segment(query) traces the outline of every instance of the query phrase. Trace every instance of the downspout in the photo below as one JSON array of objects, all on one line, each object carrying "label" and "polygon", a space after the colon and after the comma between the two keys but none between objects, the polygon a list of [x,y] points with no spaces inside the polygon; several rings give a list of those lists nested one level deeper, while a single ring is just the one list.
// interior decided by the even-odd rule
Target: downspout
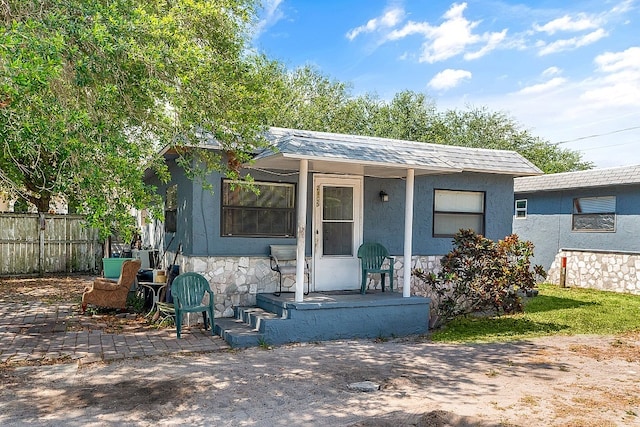
[{"label": "downspout", "polygon": [[303,302],[304,282],[305,254],[306,238],[307,197],[308,189],[308,160],[304,159],[300,160],[299,171],[298,192],[297,196],[298,200],[297,225],[297,238],[296,271],[295,296],[295,302]]},{"label": "downspout", "polygon": [[412,243],[413,227],[413,219],[414,189],[415,173],[414,169],[407,169],[405,193],[405,220],[404,253],[404,260],[403,293],[403,297],[407,298],[411,296],[411,291],[410,287],[411,279]]}]

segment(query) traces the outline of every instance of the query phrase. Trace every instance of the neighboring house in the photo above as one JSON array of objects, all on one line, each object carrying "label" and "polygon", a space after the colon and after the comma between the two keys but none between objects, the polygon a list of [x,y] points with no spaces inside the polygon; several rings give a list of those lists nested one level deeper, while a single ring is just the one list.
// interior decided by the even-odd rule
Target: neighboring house
[{"label": "neighboring house", "polygon": [[[452,249],[452,237],[460,228],[470,228],[492,239],[501,239],[512,232],[513,177],[541,174],[540,170],[520,155],[510,151],[469,148],[369,137],[275,128],[271,128],[268,137],[275,149],[256,154],[254,163],[241,170],[252,175],[260,194],[239,188],[223,176],[212,174],[206,178],[214,192],[209,191],[196,181],[189,180],[175,162],[176,154],[168,149],[164,153],[174,180],[168,185],[163,185],[150,175],[148,181],[158,186],[166,201],[165,244],[170,244],[164,261],[170,263],[179,244],[182,249],[179,261],[182,271],[203,272],[216,291],[216,316],[230,317],[237,306],[255,304],[257,294],[275,292],[278,277],[269,268],[270,244],[297,244],[299,261],[306,257],[311,267],[311,292],[360,289],[359,262],[356,252],[361,243],[376,241],[386,246],[395,258],[395,283],[405,297],[410,297],[410,269],[416,266],[432,269],[439,265],[439,258]],[[287,286],[295,293],[295,301],[303,301],[304,270],[298,268],[296,275],[288,278]],[[198,149],[221,150],[216,141],[209,141]]]},{"label": "neighboring house", "polygon": [[550,281],[559,283],[563,257],[566,265],[566,284],[571,285],[640,293],[640,257],[640,238],[640,166],[621,167],[545,175],[541,176],[516,178],[514,183],[515,209],[512,231],[524,239],[534,243],[535,263],[542,265],[549,273]]},{"label": "neighboring house", "polygon": [[0,212],[7,212],[12,211],[13,207],[13,205],[12,207],[13,202],[10,197],[6,192],[0,190]]},{"label": "neighboring house", "polygon": [[[37,213],[37,208],[23,199],[18,199],[0,190],[0,212],[15,212],[19,211],[22,212]],[[65,200],[61,197],[54,196],[50,204],[50,209],[48,213],[53,214],[68,214],[68,205]]]}]

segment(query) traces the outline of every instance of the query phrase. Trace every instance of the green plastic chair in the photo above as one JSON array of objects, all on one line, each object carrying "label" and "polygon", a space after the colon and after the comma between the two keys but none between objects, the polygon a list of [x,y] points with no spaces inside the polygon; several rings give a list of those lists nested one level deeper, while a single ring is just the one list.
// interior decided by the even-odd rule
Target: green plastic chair
[{"label": "green plastic chair", "polygon": [[[382,291],[385,292],[385,277],[388,272],[389,276],[389,280],[390,290],[393,291],[393,280],[394,258],[390,256],[388,250],[382,245],[378,243],[363,243],[358,250],[357,255],[361,262],[362,271],[361,294],[366,294],[366,283],[368,274],[375,273],[381,274],[381,279]],[[386,259],[388,262],[388,268],[382,268],[382,267]]]},{"label": "green plastic chair", "polygon": [[[206,278],[197,273],[189,272],[178,275],[173,281],[171,287],[171,291],[174,305],[176,326],[177,338],[181,338],[182,320],[183,314],[187,313],[198,312],[208,313],[209,321],[211,329],[211,334],[214,335],[214,295]],[[203,304],[205,293],[209,294],[208,304]],[[205,320],[205,330],[208,324]]]}]

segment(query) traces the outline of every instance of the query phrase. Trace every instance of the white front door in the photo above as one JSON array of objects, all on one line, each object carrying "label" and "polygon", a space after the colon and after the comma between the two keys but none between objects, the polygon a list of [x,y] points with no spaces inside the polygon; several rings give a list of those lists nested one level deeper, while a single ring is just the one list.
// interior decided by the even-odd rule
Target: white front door
[{"label": "white front door", "polygon": [[360,289],[359,281],[360,269],[357,250],[362,241],[362,218],[363,214],[362,189],[362,177],[354,177],[323,175],[314,175],[314,213],[313,226],[314,244],[313,248],[314,276],[313,282],[315,291],[344,290]]}]

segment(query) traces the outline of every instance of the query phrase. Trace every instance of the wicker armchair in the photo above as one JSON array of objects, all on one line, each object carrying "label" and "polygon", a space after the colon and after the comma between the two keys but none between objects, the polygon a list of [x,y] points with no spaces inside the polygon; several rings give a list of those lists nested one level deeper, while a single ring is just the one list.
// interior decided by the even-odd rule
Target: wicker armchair
[{"label": "wicker armchair", "polygon": [[122,265],[120,276],[117,282],[115,281],[103,278],[96,278],[92,285],[85,288],[82,298],[82,313],[85,312],[88,304],[104,307],[124,309],[126,306],[127,297],[130,289],[135,280],[141,265],[141,260],[135,260],[131,261],[125,261]]}]

